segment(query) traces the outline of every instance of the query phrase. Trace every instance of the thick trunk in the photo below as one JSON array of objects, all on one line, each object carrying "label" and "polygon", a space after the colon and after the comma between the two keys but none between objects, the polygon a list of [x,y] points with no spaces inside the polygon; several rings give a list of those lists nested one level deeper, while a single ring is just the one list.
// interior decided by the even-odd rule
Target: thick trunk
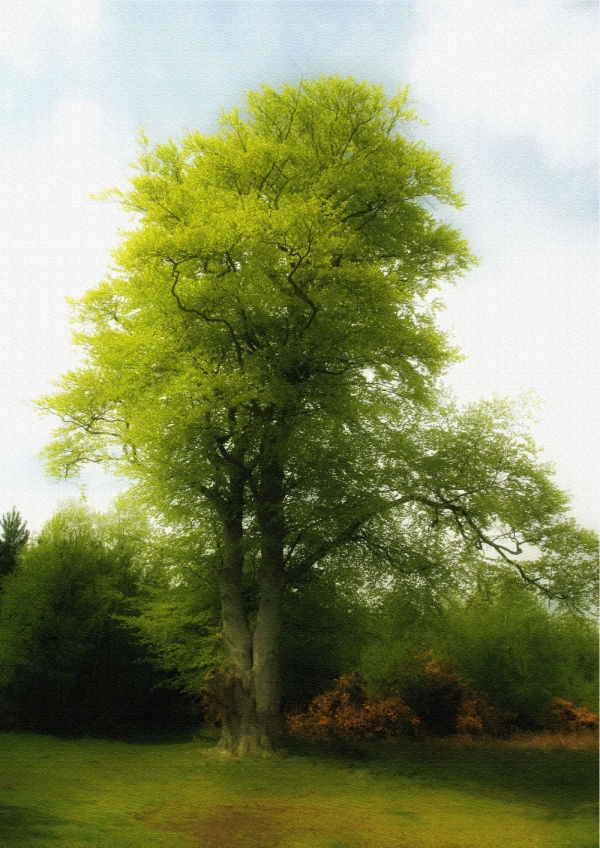
[{"label": "thick trunk", "polygon": [[253,639],[253,665],[252,670],[258,727],[264,744],[272,749],[277,746],[280,732],[280,712],[281,689],[279,655],[279,646],[282,624],[283,592],[282,579],[275,579],[271,581],[261,581],[261,598],[258,616]]},{"label": "thick trunk", "polygon": [[242,592],[242,581],[244,557],[243,542],[243,485],[241,478],[233,488],[228,507],[222,511],[223,544],[223,560],[217,576],[221,595],[223,644],[228,661],[228,670],[213,670],[206,678],[206,688],[219,707],[222,719],[222,734],[218,749],[233,756],[255,755],[270,756],[279,740],[280,677],[279,662],[279,643],[282,625],[284,576],[283,544],[285,531],[283,519],[283,475],[278,467],[270,466],[262,477],[258,515],[261,536],[260,597],[257,619],[253,634],[250,629]]},{"label": "thick trunk", "polygon": [[252,638],[242,591],[244,558],[243,535],[244,493],[245,482],[241,472],[234,470],[230,479],[230,490],[227,503],[219,505],[223,536],[223,557],[217,575],[221,599],[223,647],[228,661],[228,669],[213,670],[206,677],[206,689],[218,706],[222,719],[222,736],[219,746],[222,751],[234,755],[248,754],[254,746],[253,742],[255,721],[254,688],[252,682]]},{"label": "thick trunk", "polygon": [[[206,677],[207,688],[219,706],[222,721],[219,747],[223,752],[236,756],[257,754],[267,756],[273,753],[278,744],[280,728],[280,677],[278,648],[281,629],[283,598],[282,582],[281,578],[273,585],[266,585],[269,581],[261,581],[261,597],[257,621],[252,637],[252,651],[253,661],[250,668],[243,668],[231,661],[233,655],[241,656],[244,652],[229,641],[230,670],[215,670]],[[244,627],[237,627],[236,632],[242,634]]]},{"label": "thick trunk", "polygon": [[234,756],[255,755],[269,756],[275,751],[279,737],[279,714],[280,690],[277,645],[279,629],[275,630],[272,623],[272,616],[262,616],[270,620],[264,623],[260,633],[253,667],[245,672],[235,669],[226,670],[220,669],[211,671],[206,678],[206,688],[218,705],[221,716],[221,738],[218,748],[223,752]]},{"label": "thick trunk", "polygon": [[209,673],[206,678],[207,688],[218,705],[221,716],[221,737],[218,747],[222,753],[239,757],[247,755],[269,755],[273,750],[269,740],[264,738],[257,715],[255,694],[251,672],[241,675],[231,671],[217,670]]},{"label": "thick trunk", "polygon": [[273,462],[264,470],[258,492],[258,520],[261,536],[260,601],[256,625],[253,636],[253,663],[252,670],[255,688],[257,715],[260,727],[272,746],[277,746],[280,730],[280,711],[281,689],[279,648],[283,621],[284,571],[284,552],[285,524],[283,506],[283,472],[278,463]]}]

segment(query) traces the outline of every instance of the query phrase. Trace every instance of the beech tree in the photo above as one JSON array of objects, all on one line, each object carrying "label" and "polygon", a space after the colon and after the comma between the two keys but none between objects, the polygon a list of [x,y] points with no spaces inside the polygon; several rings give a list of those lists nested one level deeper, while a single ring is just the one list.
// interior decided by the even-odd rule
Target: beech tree
[{"label": "beech tree", "polygon": [[[132,229],[123,234],[110,275],[79,302],[76,340],[84,352],[82,367],[65,375],[56,394],[41,403],[64,421],[47,453],[55,473],[72,473],[83,461],[104,462],[130,474],[166,516],[195,528],[203,540],[200,557],[205,568],[214,568],[221,596],[223,666],[207,675],[207,687],[223,714],[221,747],[232,754],[271,753],[278,741],[280,690],[279,657],[284,592],[343,555],[358,570],[391,568],[407,573],[436,571],[436,552],[454,546],[487,548],[539,589],[567,598],[574,587],[560,584],[552,545],[564,524],[566,504],[506,405],[484,405],[461,414],[442,403],[437,379],[456,355],[435,322],[435,288],[465,272],[475,261],[460,233],[441,218],[442,206],[460,207],[463,199],[452,187],[450,165],[412,136],[416,118],[405,89],[388,98],[381,87],[334,76],[248,93],[244,107],[223,115],[213,136],[196,133],[151,148],[145,136],[129,192],[109,191],[132,215]],[[588,557],[578,536],[571,545],[578,557],[579,589],[586,581]],[[548,548],[521,564],[527,544]],[[244,588],[252,575],[253,600]]]}]

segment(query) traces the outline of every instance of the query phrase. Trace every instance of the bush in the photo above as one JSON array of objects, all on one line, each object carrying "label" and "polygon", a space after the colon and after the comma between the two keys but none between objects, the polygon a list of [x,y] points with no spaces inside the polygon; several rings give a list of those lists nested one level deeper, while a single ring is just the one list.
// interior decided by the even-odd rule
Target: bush
[{"label": "bush", "polygon": [[558,733],[574,733],[587,730],[597,731],[599,726],[599,717],[584,707],[579,707],[565,700],[556,698],[553,702],[548,718],[547,723],[548,729]]},{"label": "bush", "polygon": [[[380,695],[395,687],[432,732],[453,732],[455,705],[469,700],[457,679],[478,695],[479,709],[484,726],[498,733],[539,730],[545,727],[554,699],[559,698],[598,712],[598,632],[592,621],[550,609],[545,601],[510,579],[488,579],[465,598],[452,598],[429,609],[417,610],[401,595],[391,592],[373,624],[373,636],[363,651],[359,668],[370,690]],[[425,671],[426,661],[420,664],[413,657],[424,656],[429,650],[438,664],[438,670]]]},{"label": "bush", "polygon": [[518,586],[508,583],[499,587],[488,597],[474,596],[463,604],[454,604],[448,608],[444,630],[440,635],[438,653],[452,659],[462,676],[503,714],[514,714],[514,729],[535,730],[542,728],[553,701],[557,697],[597,709],[598,663],[598,636],[591,622],[551,611],[542,600]]},{"label": "bush", "polygon": [[432,650],[415,656],[398,683],[399,690],[403,698],[420,720],[423,730],[435,735],[495,733],[508,717],[501,715],[495,710],[461,678],[451,666],[432,657]]},{"label": "bush", "polygon": [[354,740],[359,739],[373,739],[405,733],[414,734],[419,726],[419,720],[397,694],[377,701],[369,698],[363,685],[356,676],[341,676],[336,682],[334,689],[314,699],[306,713],[288,716],[286,722],[286,730],[290,735],[310,739],[322,739],[333,738]]}]

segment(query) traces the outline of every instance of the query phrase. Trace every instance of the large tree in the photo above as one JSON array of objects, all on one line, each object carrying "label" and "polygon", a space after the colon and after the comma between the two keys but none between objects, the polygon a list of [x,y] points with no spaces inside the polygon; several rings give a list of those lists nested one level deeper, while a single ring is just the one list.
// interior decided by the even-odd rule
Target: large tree
[{"label": "large tree", "polygon": [[[509,562],[522,551],[524,541],[545,544],[549,526],[557,527],[566,502],[536,462],[532,446],[511,430],[513,418],[503,407],[472,410],[463,416],[439,407],[438,377],[456,355],[434,322],[436,286],[463,273],[474,260],[459,233],[439,216],[444,204],[460,208],[462,198],[452,189],[450,167],[413,137],[415,116],[404,91],[389,99],[381,87],[335,77],[248,93],[244,108],[222,116],[219,130],[211,136],[194,133],[151,149],[146,139],[128,193],[111,192],[133,216],[133,228],[123,236],[111,275],[80,301],[78,342],[86,353],[81,368],[64,376],[59,392],[43,403],[64,420],[49,451],[51,467],[68,474],[84,461],[109,462],[140,480],[147,497],[203,534],[205,567],[214,567],[221,596],[224,663],[206,681],[223,714],[222,748],[233,753],[270,752],[277,742],[280,692],[279,649],[285,588],[301,584],[343,551],[360,569],[376,559],[410,571],[434,568],[431,545],[485,545]],[[542,564],[519,566],[524,577],[549,591],[551,574]]]}]

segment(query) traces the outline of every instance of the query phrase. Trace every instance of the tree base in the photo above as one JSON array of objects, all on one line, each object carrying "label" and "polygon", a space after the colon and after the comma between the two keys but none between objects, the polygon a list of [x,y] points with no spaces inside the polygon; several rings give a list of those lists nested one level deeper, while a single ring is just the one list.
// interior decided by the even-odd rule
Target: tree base
[{"label": "tree base", "polygon": [[209,672],[206,678],[207,693],[217,704],[221,717],[221,738],[215,750],[222,756],[234,758],[257,757],[265,759],[273,759],[277,757],[275,749],[279,739],[278,712],[263,717],[257,711],[255,695],[250,674],[247,679],[219,669]]}]

